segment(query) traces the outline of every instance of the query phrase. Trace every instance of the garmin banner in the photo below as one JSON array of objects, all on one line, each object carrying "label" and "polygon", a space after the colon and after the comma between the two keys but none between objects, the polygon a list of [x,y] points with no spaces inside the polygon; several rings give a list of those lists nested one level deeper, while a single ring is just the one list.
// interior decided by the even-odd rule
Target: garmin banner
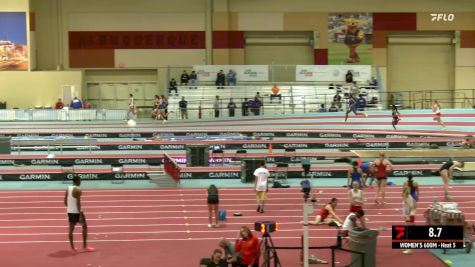
[{"label": "garmin banner", "polygon": [[[52,133],[28,134],[20,133],[0,134],[1,137],[5,136],[29,138],[48,137],[83,137],[87,136],[89,138],[151,138],[155,137],[158,140],[165,140],[173,138],[176,140],[180,140],[180,138],[190,140],[194,138],[204,140],[208,137],[218,137],[221,139],[231,139],[237,137],[242,137],[239,139],[246,139],[244,137],[251,137],[257,139],[263,139],[273,137],[311,138],[322,138],[345,139],[347,138],[362,139],[381,138],[396,139],[443,138],[451,139],[453,138],[442,136],[414,135],[392,134],[355,133],[346,133],[316,132],[312,131],[306,132],[237,132],[223,132],[211,131],[209,132],[175,132],[171,133],[136,132],[132,133],[128,132],[118,133],[62,133]],[[461,139],[459,138],[454,139],[455,142]]]},{"label": "garmin banner", "polygon": [[[238,171],[225,171],[203,172],[187,172],[185,171],[180,173],[181,179],[241,179],[242,172]],[[309,172],[315,179],[322,178],[343,178],[347,176],[347,170],[327,170],[323,171],[319,170],[313,170]],[[412,173],[414,177],[427,176],[432,176],[438,170],[395,170],[389,173],[389,177],[407,177],[408,173]],[[287,178],[302,178],[304,174],[303,175],[303,171],[287,171]],[[271,170],[270,172],[271,176],[269,177],[275,177],[276,172]]]},{"label": "garmin banner", "polygon": [[[461,146],[461,142],[449,141],[431,141],[427,139],[421,143],[416,141],[408,142],[398,140],[391,142],[364,142],[364,140],[353,140],[333,142],[330,141],[310,142],[289,143],[290,140],[280,140],[280,143],[273,142],[271,146],[275,149],[317,149],[328,148],[339,149],[342,151],[347,151],[353,149],[364,149],[370,148],[375,149],[398,148],[428,148],[435,145],[439,147],[457,147]],[[118,150],[122,150],[126,151],[133,150],[186,150],[186,143],[179,144],[173,143],[168,144],[130,143],[117,144],[104,142],[97,145],[97,149],[105,151]],[[228,143],[224,140],[217,140],[211,144],[208,142],[210,147],[218,145],[224,149],[239,150],[244,149],[248,150],[265,149],[269,149],[269,143],[264,140],[257,142]],[[62,151],[82,151],[90,149],[83,147],[66,147]],[[34,147],[22,147],[20,151],[37,151],[38,149]],[[13,152],[19,149],[16,147],[12,147]]]},{"label": "garmin banner", "polygon": [[308,81],[331,82],[336,82],[341,81],[343,84],[345,80],[345,75],[348,71],[352,72],[354,81],[365,83],[371,79],[371,65],[296,65],[296,81]]},{"label": "garmin banner", "polygon": [[26,174],[0,174],[0,180],[9,181],[51,181],[72,180],[73,176],[76,175],[80,176],[82,180],[121,180],[119,179],[128,180],[139,180],[150,179],[147,173],[141,172],[134,173],[132,172],[125,173],[77,173],[73,174],[69,173],[48,173]]},{"label": "garmin banner", "polygon": [[[7,181],[50,181],[72,180],[73,176],[76,175],[80,176],[82,180],[140,180],[151,179],[146,172],[128,172],[126,173],[78,173],[74,174],[68,173],[42,173],[20,174],[0,174],[0,180]],[[180,172],[180,179],[241,179],[242,171],[221,171],[216,167],[216,171],[196,172]],[[438,170],[394,170],[390,172],[389,177],[398,177],[405,178],[410,172],[415,177],[436,175]],[[315,178],[344,178],[347,174],[347,170],[311,170],[310,173]],[[303,170],[301,171],[291,171],[287,172],[288,178],[303,178]],[[275,176],[276,172],[271,170],[271,177]]]},{"label": "garmin banner", "polygon": [[195,65],[192,69],[196,72],[198,77],[198,81],[214,82],[215,81],[220,70],[224,70],[223,71],[226,76],[230,69],[235,72],[237,81],[269,81],[269,69],[268,65]]},{"label": "garmin banner", "polygon": [[59,165],[63,166],[84,165],[110,165],[114,166],[127,165],[151,165],[156,166],[161,164],[163,158],[94,158],[54,158],[32,159],[0,159],[0,166],[28,165]]}]

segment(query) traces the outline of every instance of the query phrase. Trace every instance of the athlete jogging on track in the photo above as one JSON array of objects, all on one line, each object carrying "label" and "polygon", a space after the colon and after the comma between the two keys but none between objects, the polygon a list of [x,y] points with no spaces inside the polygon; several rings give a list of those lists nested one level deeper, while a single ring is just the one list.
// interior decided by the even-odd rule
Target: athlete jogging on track
[{"label": "athlete jogging on track", "polygon": [[464,162],[459,161],[455,161],[449,160],[449,161],[445,163],[440,167],[439,172],[444,184],[444,191],[446,199],[448,200],[452,199],[448,192],[448,188],[449,180],[453,178],[453,170],[455,167],[462,168],[464,167]]},{"label": "athlete jogging on track", "polygon": [[68,187],[65,193],[64,203],[67,208],[67,212],[69,223],[69,240],[72,251],[76,253],[77,251],[74,245],[73,236],[74,229],[76,224],[78,223],[82,225],[83,247],[83,252],[90,252],[94,251],[94,248],[88,247],[87,242],[88,230],[85,216],[81,209],[81,197],[82,193],[79,187],[81,183],[80,176],[73,176],[73,185]]},{"label": "athlete jogging on track", "polygon": [[349,113],[353,112],[356,115],[362,115],[366,117],[369,116],[364,112],[360,112],[362,113],[357,112],[358,107],[358,103],[356,99],[351,95],[349,96],[348,105],[348,109],[345,116],[345,122],[347,121]]},{"label": "athlete jogging on track", "polygon": [[[379,158],[374,161],[374,163],[376,170],[377,187],[376,194],[375,202],[378,204],[385,204],[385,194],[387,182],[387,175],[388,169],[390,172],[393,168],[390,162],[386,159],[385,158],[385,154],[380,152],[379,157]],[[380,194],[383,202],[378,201]]]},{"label": "athlete jogging on track", "polygon": [[438,124],[442,126],[445,130],[447,128],[443,121],[441,117],[442,116],[441,111],[441,107],[438,101],[439,100],[434,100],[434,101],[433,105],[432,110],[435,114],[435,118],[434,116],[433,120],[438,122]]},{"label": "athlete jogging on track", "polygon": [[392,125],[394,129],[395,130],[396,130],[396,126],[400,120],[400,117],[399,119],[400,114],[396,106],[393,103],[392,108]]}]

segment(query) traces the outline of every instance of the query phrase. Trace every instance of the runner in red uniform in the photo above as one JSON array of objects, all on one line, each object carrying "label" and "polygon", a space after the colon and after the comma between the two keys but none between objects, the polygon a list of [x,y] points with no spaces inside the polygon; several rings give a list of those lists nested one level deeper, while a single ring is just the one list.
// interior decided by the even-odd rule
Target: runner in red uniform
[{"label": "runner in red uniform", "polygon": [[316,216],[315,221],[309,221],[308,223],[311,225],[327,224],[332,225],[341,226],[341,225],[343,221],[335,214],[335,210],[337,205],[338,200],[336,198],[332,198],[330,202],[325,205],[320,211],[318,215]]},{"label": "runner in red uniform", "polygon": [[[375,201],[378,204],[385,204],[385,195],[387,180],[387,172],[392,170],[393,168],[390,162],[386,159],[385,160],[385,155],[384,153],[380,153],[379,158],[374,161],[374,163],[376,170],[377,187]],[[382,200],[381,202],[378,200],[380,195],[381,195]]]}]

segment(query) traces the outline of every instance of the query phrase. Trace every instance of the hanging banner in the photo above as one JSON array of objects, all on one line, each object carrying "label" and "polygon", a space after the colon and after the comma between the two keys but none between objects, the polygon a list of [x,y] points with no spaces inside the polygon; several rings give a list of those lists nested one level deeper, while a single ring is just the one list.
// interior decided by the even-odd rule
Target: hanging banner
[{"label": "hanging banner", "polygon": [[373,18],[372,13],[329,13],[328,18],[328,64],[353,64],[372,65],[372,52]]},{"label": "hanging banner", "polygon": [[338,82],[340,81],[344,83],[345,79],[345,74],[349,71],[351,71],[353,75],[353,80],[362,83],[368,82],[371,78],[371,65],[296,65],[296,81],[309,81],[332,82]]},{"label": "hanging banner", "polygon": [[0,70],[28,70],[28,55],[26,17],[26,13],[22,12],[0,12]]},{"label": "hanging banner", "polygon": [[217,75],[221,69],[227,77],[229,70],[236,72],[236,78],[237,82],[242,81],[269,81],[269,69],[267,65],[194,65],[193,70],[197,73],[198,81],[211,82],[216,81]]}]

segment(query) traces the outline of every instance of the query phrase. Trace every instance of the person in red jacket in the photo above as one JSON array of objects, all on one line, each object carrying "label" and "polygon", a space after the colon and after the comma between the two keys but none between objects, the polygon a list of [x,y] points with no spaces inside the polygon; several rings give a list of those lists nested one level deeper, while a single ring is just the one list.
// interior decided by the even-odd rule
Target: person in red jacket
[{"label": "person in red jacket", "polygon": [[240,254],[241,258],[241,263],[235,266],[244,267],[259,267],[259,242],[257,237],[253,235],[250,229],[246,226],[242,226],[239,233],[238,237],[235,243],[235,252]]},{"label": "person in red jacket", "polygon": [[64,103],[63,103],[61,98],[58,98],[58,100],[55,105],[55,109],[63,109],[64,107]]}]

